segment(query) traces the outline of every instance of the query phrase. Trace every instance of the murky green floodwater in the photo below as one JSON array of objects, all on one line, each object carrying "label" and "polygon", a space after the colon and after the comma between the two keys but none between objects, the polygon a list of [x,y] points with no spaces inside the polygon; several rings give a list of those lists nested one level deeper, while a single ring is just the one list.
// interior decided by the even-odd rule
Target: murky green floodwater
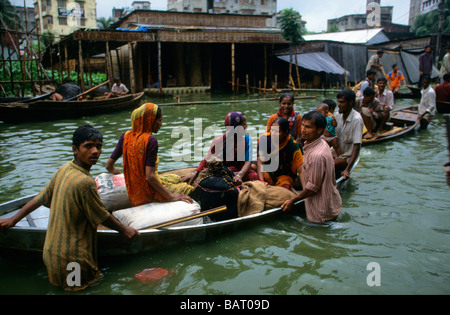
[{"label": "murky green floodwater", "polygon": [[[418,131],[392,142],[362,148],[360,163],[342,192],[343,210],[337,221],[324,226],[309,224],[300,217],[289,216],[278,221],[265,222],[224,235],[204,243],[190,244],[131,257],[101,259],[99,263],[105,277],[100,283],[80,294],[184,294],[201,295],[224,294],[269,294],[284,295],[307,294],[450,294],[450,245],[449,188],[446,184],[443,165],[448,159],[444,119],[443,115],[438,115],[426,131]],[[75,120],[64,120],[44,123],[0,124],[0,203],[39,192],[58,168],[71,159],[71,136],[76,127],[88,123],[100,129],[105,139],[101,162],[91,170],[94,176],[105,171],[104,165],[119,137],[130,125],[130,112],[124,112]],[[197,165],[200,158],[193,156],[199,142],[205,148],[213,137],[206,135],[211,126],[222,127],[226,113],[239,110],[247,114],[249,131],[259,135],[269,116],[277,110],[277,101],[238,103],[228,103],[224,100],[224,104],[163,107],[164,125],[158,136],[161,170]],[[48,282],[45,268],[40,257],[4,257],[0,258],[0,294],[65,294],[60,289],[52,287]],[[138,282],[133,276],[145,268],[158,267],[174,271],[170,276],[159,282],[149,285]],[[173,145],[180,142],[181,136],[178,132],[184,125],[190,132],[192,157],[191,161],[174,161],[182,152],[173,155]],[[368,263],[376,262],[381,269],[380,286],[369,286],[366,280],[373,269],[367,270]],[[317,93],[317,99],[297,100],[295,109],[304,113],[313,109],[324,96]],[[413,100],[399,100],[397,108],[413,104]],[[194,133],[194,118],[201,119],[202,126]],[[212,96],[213,100],[231,98],[227,96]],[[153,99],[156,103],[173,101]],[[334,93],[326,96],[335,97]]]}]

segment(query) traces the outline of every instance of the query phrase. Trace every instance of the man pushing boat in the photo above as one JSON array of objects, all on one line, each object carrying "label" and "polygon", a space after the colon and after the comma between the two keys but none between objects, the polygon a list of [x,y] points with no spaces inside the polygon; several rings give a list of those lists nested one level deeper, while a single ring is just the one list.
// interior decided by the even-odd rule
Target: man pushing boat
[{"label": "man pushing boat", "polygon": [[[74,154],[74,159],[60,168],[45,188],[36,197],[32,199],[15,215],[8,219],[0,220],[0,232],[15,225],[22,219],[41,206],[44,205],[50,208],[50,217],[43,250],[43,259],[47,269],[49,280],[53,285],[61,287],[68,291],[76,291],[81,290],[95,283],[102,278],[102,274],[97,264],[97,226],[101,224],[117,231],[126,239],[131,239],[140,233],[135,229],[124,225],[109,213],[99,197],[95,182],[90,173],[91,167],[96,164],[100,156],[102,149],[103,138],[99,131],[91,126],[85,125],[77,129],[73,135],[72,149]],[[71,277],[72,271],[79,272]]]}]

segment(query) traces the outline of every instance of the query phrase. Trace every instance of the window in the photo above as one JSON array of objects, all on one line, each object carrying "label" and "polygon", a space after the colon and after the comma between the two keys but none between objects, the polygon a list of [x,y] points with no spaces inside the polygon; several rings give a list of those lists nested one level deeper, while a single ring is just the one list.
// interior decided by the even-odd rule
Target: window
[{"label": "window", "polygon": [[76,1],[77,7],[79,7],[80,10],[84,10],[84,2],[78,1]]},{"label": "window", "polygon": [[58,8],[65,9],[67,8],[67,1],[65,0],[58,0]]},{"label": "window", "polygon": [[67,22],[67,17],[58,17],[58,21],[59,25],[68,25]]}]

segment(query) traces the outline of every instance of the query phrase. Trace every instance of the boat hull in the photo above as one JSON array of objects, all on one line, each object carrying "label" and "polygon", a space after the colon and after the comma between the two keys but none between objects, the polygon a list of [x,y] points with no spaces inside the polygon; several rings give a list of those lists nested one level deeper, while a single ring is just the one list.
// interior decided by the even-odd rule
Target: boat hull
[{"label": "boat hull", "polygon": [[0,103],[0,120],[4,122],[46,121],[60,119],[74,118],[95,115],[136,108],[140,105],[144,92],[135,94],[131,94],[119,97],[106,99],[79,101],[57,101],[43,100],[27,103]]},{"label": "boat hull", "polygon": [[[283,217],[301,213],[303,201],[301,201],[296,204],[294,209],[288,213],[283,212],[280,207],[247,216],[217,222],[213,222],[197,225],[174,227],[169,227],[157,229],[140,230],[140,236],[129,241],[124,240],[120,234],[116,231],[100,227],[97,232],[98,244],[98,256],[116,256],[129,255],[147,252],[176,245],[185,243],[200,242],[205,240],[214,238],[224,233],[235,231],[239,228],[271,219]],[[0,233],[0,251],[31,252],[38,253],[42,251],[45,240],[46,228],[35,227],[31,226],[16,226]],[[30,200],[33,196],[29,196],[1,204],[0,205],[0,219],[11,216]],[[339,191],[344,188],[347,182],[340,178],[337,181]],[[352,172],[359,162],[359,157],[352,169]],[[49,208],[41,207],[48,212]]]},{"label": "boat hull", "polygon": [[438,101],[436,103],[436,109],[439,114],[449,114],[450,112],[450,102],[446,102]]}]

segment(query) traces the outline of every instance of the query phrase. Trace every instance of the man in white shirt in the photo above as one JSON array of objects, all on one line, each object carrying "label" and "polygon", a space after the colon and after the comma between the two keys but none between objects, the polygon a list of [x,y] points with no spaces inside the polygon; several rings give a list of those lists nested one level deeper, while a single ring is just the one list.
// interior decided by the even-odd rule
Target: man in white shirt
[{"label": "man in white shirt", "polygon": [[430,86],[431,80],[430,76],[425,75],[422,79],[422,89],[421,93],[422,93],[421,101],[418,108],[419,112],[418,120],[420,121],[420,129],[427,129],[428,125],[434,117],[436,113],[436,95],[434,89]]},{"label": "man in white shirt", "polygon": [[107,99],[111,97],[114,97],[126,95],[129,91],[126,86],[122,83],[119,77],[115,77],[114,80],[115,83],[113,85],[110,92],[105,92],[106,97],[104,98]]},{"label": "man in white shirt", "polygon": [[447,50],[447,52],[442,61],[442,64],[440,70],[440,83],[444,83],[444,79],[443,78],[445,74],[450,73],[450,46]]},{"label": "man in white shirt", "polygon": [[394,108],[394,96],[393,92],[387,89],[386,90],[387,83],[387,79],[382,77],[377,80],[378,91],[376,91],[376,97],[385,111],[392,111]]},{"label": "man in white shirt", "polygon": [[337,96],[338,106],[338,113],[335,114],[335,118],[338,123],[336,129],[336,133],[342,154],[334,160],[336,169],[343,172],[340,174],[347,180],[350,176],[350,171],[359,156],[360,149],[362,142],[362,136],[364,125],[361,115],[353,108],[356,98],[355,92],[347,89],[339,92]]}]

